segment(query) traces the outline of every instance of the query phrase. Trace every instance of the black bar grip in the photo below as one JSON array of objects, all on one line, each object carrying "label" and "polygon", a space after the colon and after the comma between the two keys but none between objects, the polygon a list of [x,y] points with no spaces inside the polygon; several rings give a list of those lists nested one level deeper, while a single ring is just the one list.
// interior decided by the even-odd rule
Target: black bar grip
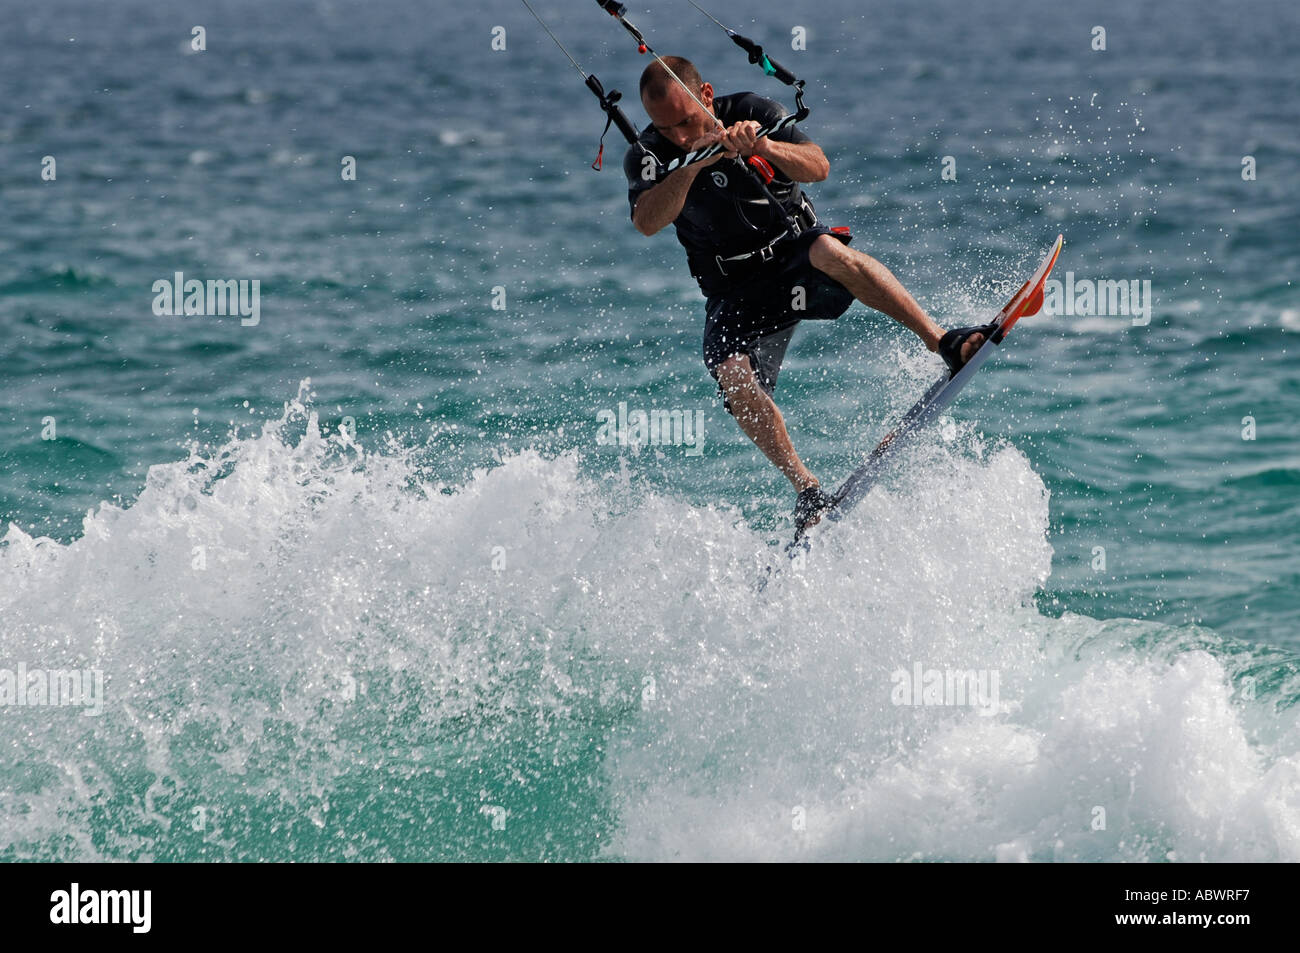
[{"label": "black bar grip", "polygon": [[794,86],[798,81],[797,77],[791,72],[767,56],[761,46],[753,41],[738,34],[730,33],[733,42],[748,54],[749,61],[753,64],[760,66],[767,75],[772,75],[784,84]]},{"label": "black bar grip", "polygon": [[629,144],[635,144],[639,137],[639,133],[629,118],[617,105],[622,95],[619,90],[611,90],[607,95],[601,82],[595,75],[591,74],[586,77],[586,85],[599,99],[601,107],[605,112],[610,120],[619,130]]},{"label": "black bar grip", "polygon": [[618,106],[611,104],[606,107],[607,114],[618,128],[629,144],[635,144],[639,138],[639,133],[627,115]]},{"label": "black bar grip", "polygon": [[774,77],[784,84],[789,85],[793,85],[798,81],[796,76],[790,71],[768,57],[767,62],[772,68]]}]

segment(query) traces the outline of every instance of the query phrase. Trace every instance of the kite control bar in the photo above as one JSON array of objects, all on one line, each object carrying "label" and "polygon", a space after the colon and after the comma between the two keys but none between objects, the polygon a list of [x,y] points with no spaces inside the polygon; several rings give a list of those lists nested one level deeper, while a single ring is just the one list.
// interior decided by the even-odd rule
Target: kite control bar
[{"label": "kite control bar", "polygon": [[[607,123],[601,136],[599,152],[591,167],[600,170],[602,162],[604,137],[612,123],[629,143],[640,148],[655,161],[655,181],[681,168],[710,159],[726,150],[720,142],[692,152],[666,163],[662,162],[640,143],[637,129],[618,104],[623,94],[616,89],[606,92],[598,77],[586,73],[527,1],[521,0],[584,79],[585,84],[596,97],[607,117]],[[731,39],[748,55],[749,62],[760,67],[764,73],[795,89],[796,112],[761,126],[755,134],[759,138],[770,136],[807,118],[810,111],[803,101],[804,81],[766,55],[761,45],[732,31],[697,4],[690,0],[691,4],[726,32]],[[675,82],[703,109],[703,105],[696,96],[649,45],[644,36],[626,17],[626,5],[615,0],[595,0],[601,9],[615,18],[635,40],[640,53],[649,53]],[[771,175],[760,167],[757,172],[761,178],[770,183]]]}]

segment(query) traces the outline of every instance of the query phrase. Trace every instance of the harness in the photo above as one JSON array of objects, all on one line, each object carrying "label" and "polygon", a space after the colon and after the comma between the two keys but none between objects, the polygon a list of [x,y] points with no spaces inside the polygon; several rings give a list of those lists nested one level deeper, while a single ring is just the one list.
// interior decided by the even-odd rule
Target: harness
[{"label": "harness", "polygon": [[807,197],[800,194],[800,206],[795,212],[793,216],[789,216],[790,223],[786,230],[762,247],[736,255],[726,257],[715,255],[714,260],[720,274],[725,277],[729,276],[725,263],[730,263],[734,266],[746,262],[753,264],[756,258],[762,263],[771,262],[775,257],[775,246],[781,242],[797,236],[807,229],[815,226],[818,222],[814,211]]}]

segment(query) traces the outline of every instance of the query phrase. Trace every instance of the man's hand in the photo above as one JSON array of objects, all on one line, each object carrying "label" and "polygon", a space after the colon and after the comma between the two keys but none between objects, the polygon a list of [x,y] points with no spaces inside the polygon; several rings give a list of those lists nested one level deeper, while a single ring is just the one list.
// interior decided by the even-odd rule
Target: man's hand
[{"label": "man's hand", "polygon": [[761,126],[757,121],[748,120],[738,122],[724,130],[720,130],[722,143],[729,149],[729,157],[739,156],[745,158],[754,155],[763,155],[766,149],[767,139],[758,137],[757,133]]},{"label": "man's hand", "polygon": [[705,134],[692,143],[687,151],[692,152],[700,150],[721,142],[727,149],[695,164],[701,167],[709,166],[723,158],[735,158],[737,154],[725,140],[726,130],[718,127]]},{"label": "man's hand", "polygon": [[756,121],[747,120],[736,123],[726,129],[715,130],[714,137],[729,150],[723,154],[728,158],[758,156],[766,160],[778,170],[796,182],[814,182],[824,180],[829,173],[829,163],[823,151],[813,142],[787,143],[756,135],[762,126]]},{"label": "man's hand", "polygon": [[757,133],[761,126],[758,122],[750,120],[738,122],[727,128],[718,127],[703,135],[691,144],[688,151],[697,151],[719,143],[725,147],[723,151],[699,163],[704,167],[724,158],[747,158],[751,155],[765,155],[766,149],[767,137],[758,138]]}]

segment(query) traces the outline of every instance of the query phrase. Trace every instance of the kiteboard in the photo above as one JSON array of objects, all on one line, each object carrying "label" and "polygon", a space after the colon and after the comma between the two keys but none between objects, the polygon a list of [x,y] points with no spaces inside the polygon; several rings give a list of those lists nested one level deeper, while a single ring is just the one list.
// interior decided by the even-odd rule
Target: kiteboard
[{"label": "kiteboard", "polygon": [[[891,455],[910,442],[928,424],[934,421],[954,400],[976,372],[993,354],[1020,318],[1037,313],[1043,307],[1045,285],[1062,247],[1064,236],[1058,235],[1050,250],[1032,275],[1011,298],[992,321],[997,328],[955,375],[945,376],[935,382],[833,494],[833,506],[823,513],[819,528],[843,519],[864,497],[883,472]],[[792,542],[786,545],[785,554],[792,560],[799,558],[808,549],[808,537],[806,531],[799,531]]]}]

